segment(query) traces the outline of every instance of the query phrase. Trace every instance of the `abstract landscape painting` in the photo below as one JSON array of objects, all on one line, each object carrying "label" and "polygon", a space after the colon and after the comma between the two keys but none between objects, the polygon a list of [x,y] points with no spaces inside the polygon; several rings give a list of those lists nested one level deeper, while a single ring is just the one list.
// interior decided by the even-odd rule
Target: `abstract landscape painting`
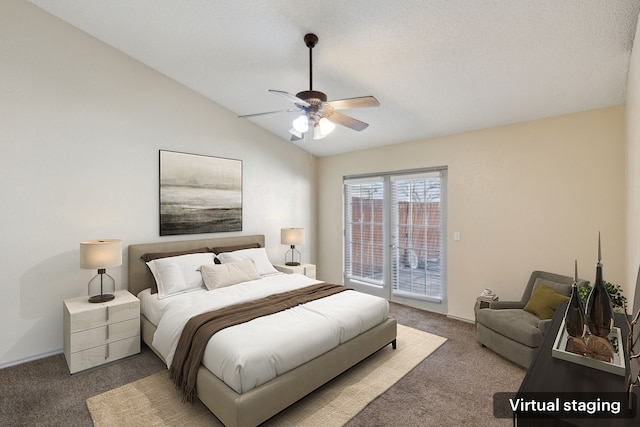
[{"label": "abstract landscape painting", "polygon": [[160,150],[160,235],[172,235],[242,231],[242,161],[238,160],[213,157]]}]

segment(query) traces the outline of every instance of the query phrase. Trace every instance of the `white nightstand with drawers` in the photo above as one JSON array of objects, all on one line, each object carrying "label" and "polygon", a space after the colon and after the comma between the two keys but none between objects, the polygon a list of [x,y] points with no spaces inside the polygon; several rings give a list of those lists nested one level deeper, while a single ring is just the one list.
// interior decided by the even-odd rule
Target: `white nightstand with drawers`
[{"label": "white nightstand with drawers", "polygon": [[71,374],[139,353],[140,349],[140,301],[125,289],[114,292],[115,299],[102,303],[90,303],[87,296],[64,300],[64,354]]},{"label": "white nightstand with drawers", "polygon": [[283,273],[290,274],[301,274],[314,279],[316,278],[316,266],[313,264],[307,264],[303,263],[297,266],[291,266],[284,264],[274,264],[274,268]]}]

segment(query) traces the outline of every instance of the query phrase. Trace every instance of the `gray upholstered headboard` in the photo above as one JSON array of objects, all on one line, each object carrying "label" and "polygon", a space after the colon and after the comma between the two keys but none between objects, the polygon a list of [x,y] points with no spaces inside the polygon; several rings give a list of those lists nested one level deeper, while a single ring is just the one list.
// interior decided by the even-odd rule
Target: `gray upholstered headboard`
[{"label": "gray upholstered headboard", "polygon": [[146,264],[140,257],[147,253],[151,253],[181,251],[206,247],[212,248],[215,247],[244,245],[254,243],[259,243],[263,248],[265,243],[264,235],[249,235],[247,236],[225,237],[205,239],[182,241],[159,242],[129,245],[128,250],[128,290],[134,295],[149,287],[153,284],[153,277]]}]

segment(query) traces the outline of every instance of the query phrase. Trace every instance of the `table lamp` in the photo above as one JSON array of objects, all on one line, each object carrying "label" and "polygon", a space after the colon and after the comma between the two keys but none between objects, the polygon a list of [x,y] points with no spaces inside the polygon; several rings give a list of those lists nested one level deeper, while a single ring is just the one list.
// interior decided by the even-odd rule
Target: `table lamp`
[{"label": "table lamp", "polygon": [[109,301],[115,298],[113,294],[104,292],[115,292],[115,280],[110,275],[106,274],[106,268],[116,267],[122,264],[122,245],[121,240],[113,239],[107,239],[103,240],[93,240],[80,242],[80,267],[84,269],[97,269],[97,275],[92,278],[88,284],[89,303],[97,303]]},{"label": "table lamp", "polygon": [[[281,228],[281,243],[286,245],[290,245],[290,250],[287,251],[285,255],[285,264],[289,266],[296,266],[300,265],[301,253],[295,248],[295,244],[296,245],[304,244],[305,238],[304,232],[304,228]],[[290,261],[288,260],[291,253]],[[297,257],[298,261],[296,261],[296,253]]]}]

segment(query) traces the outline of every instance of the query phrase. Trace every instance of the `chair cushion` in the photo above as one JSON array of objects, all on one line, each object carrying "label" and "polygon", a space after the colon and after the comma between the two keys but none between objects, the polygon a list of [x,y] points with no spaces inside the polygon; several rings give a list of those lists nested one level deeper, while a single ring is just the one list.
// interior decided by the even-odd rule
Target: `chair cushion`
[{"label": "chair cushion", "polygon": [[572,289],[572,285],[563,283],[555,282],[546,279],[540,278],[536,278],[536,279],[532,288],[531,295],[543,284],[550,288],[554,291],[561,295],[570,296]]},{"label": "chair cushion", "polygon": [[538,328],[538,324],[540,320],[537,316],[521,309],[501,309],[497,310],[491,309],[480,309],[477,313],[477,322],[500,334],[529,347],[536,348],[541,344],[544,338],[542,333]]},{"label": "chair cushion", "polygon": [[523,310],[536,315],[539,319],[543,320],[552,318],[559,304],[570,301],[568,296],[561,295],[545,284],[541,284],[532,294],[528,302],[525,306]]}]

